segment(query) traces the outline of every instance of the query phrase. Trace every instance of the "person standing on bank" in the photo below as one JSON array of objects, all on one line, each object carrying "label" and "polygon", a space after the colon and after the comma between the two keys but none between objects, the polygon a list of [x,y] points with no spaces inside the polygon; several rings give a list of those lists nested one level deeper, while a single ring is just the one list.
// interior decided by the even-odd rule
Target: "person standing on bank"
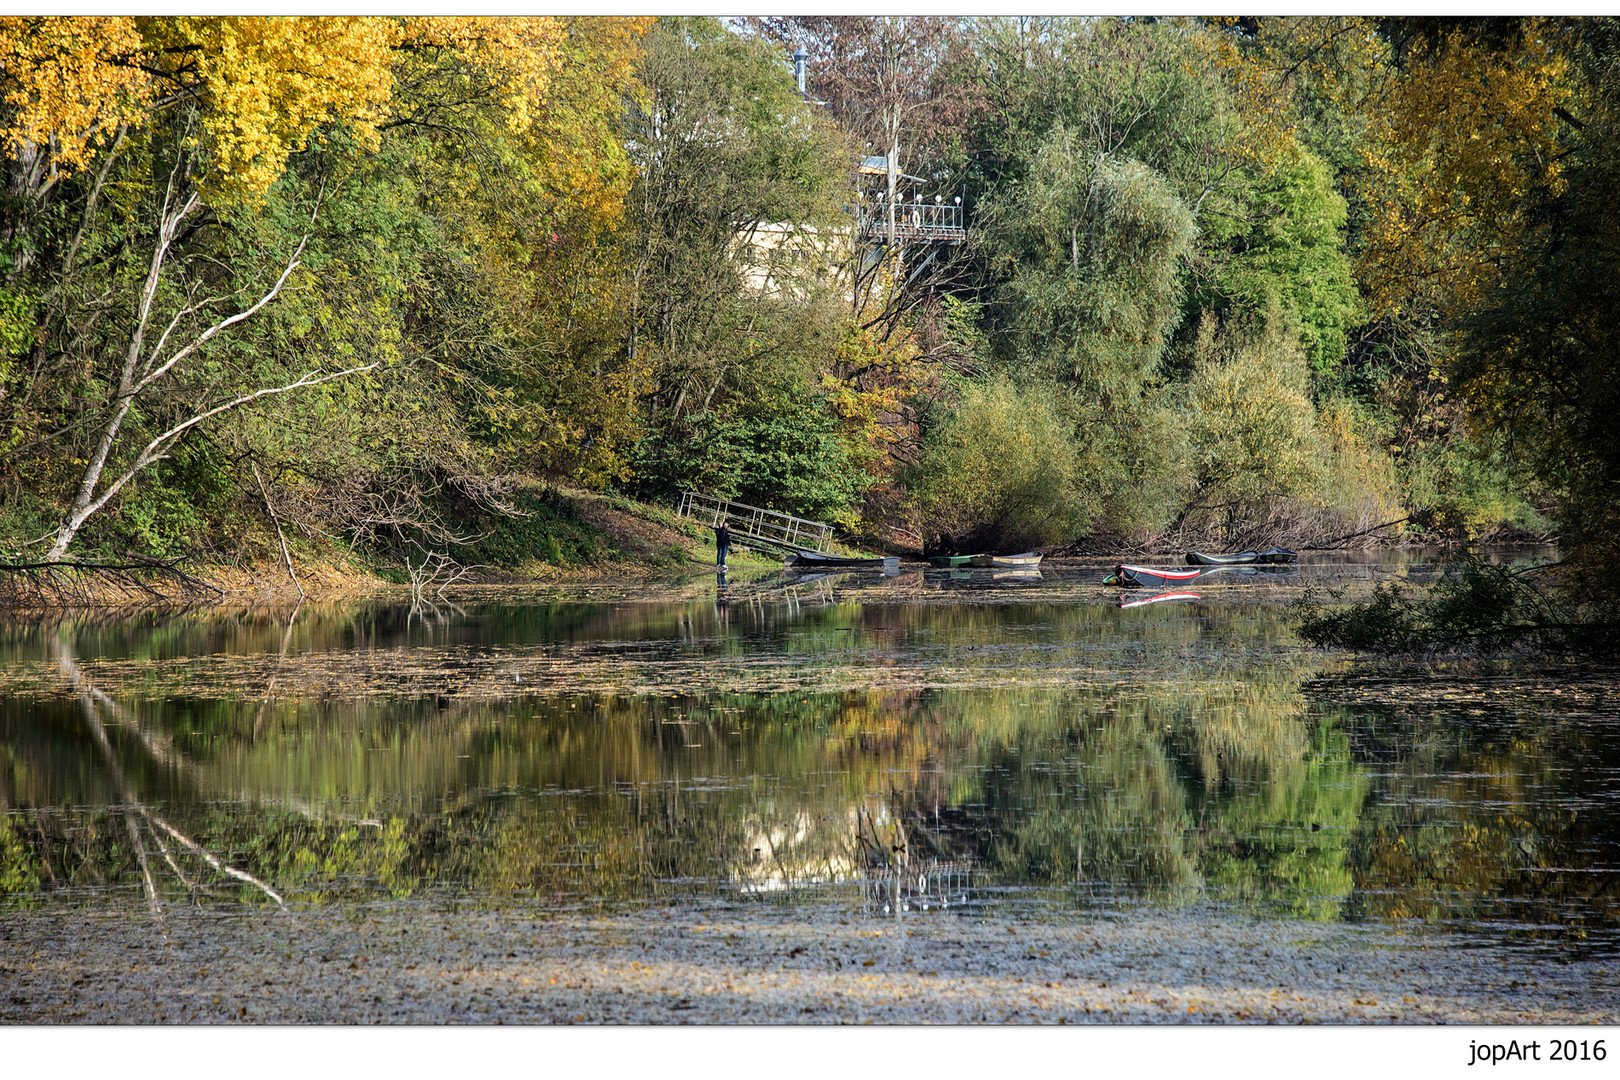
[{"label": "person standing on bank", "polygon": [[714,527],[717,555],[716,566],[725,567],[731,536],[728,521],[722,519],[720,523]]}]

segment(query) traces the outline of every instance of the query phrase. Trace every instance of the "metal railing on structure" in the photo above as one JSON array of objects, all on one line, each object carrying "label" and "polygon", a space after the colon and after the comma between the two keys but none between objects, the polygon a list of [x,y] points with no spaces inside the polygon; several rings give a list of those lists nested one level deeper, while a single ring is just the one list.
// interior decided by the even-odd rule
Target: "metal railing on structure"
[{"label": "metal railing on structure", "polygon": [[724,520],[729,521],[734,542],[746,543],[753,541],[788,550],[808,550],[826,552],[832,543],[833,530],[830,525],[748,505],[690,492],[683,494],[677,517],[702,522],[712,527]]},{"label": "metal railing on structure", "polygon": [[[966,238],[961,206],[912,202],[895,204],[894,228],[896,240],[933,240],[958,243]],[[888,215],[884,206],[861,207],[858,213],[858,232],[864,237],[887,239],[889,229]]]}]

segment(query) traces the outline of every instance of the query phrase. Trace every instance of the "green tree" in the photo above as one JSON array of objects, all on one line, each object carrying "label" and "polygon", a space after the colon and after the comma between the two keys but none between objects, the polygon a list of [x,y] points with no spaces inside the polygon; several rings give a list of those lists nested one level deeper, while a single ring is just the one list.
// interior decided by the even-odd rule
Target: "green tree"
[{"label": "green tree", "polygon": [[981,240],[991,270],[1001,282],[1002,364],[1026,379],[1062,387],[1077,458],[1077,479],[1092,521],[1123,529],[1155,528],[1167,520],[1183,482],[1178,438],[1158,370],[1169,338],[1182,318],[1183,270],[1197,233],[1190,213],[1165,180],[1143,163],[1088,157],[1067,130],[1059,128],[1038,147],[1027,179],[997,200],[986,199]]},{"label": "green tree", "polygon": [[1312,374],[1325,379],[1334,374],[1345,353],[1348,332],[1362,320],[1362,307],[1351,260],[1343,245],[1348,203],[1336,189],[1325,163],[1303,148],[1298,147],[1255,187],[1249,213],[1258,220],[1236,243],[1237,251],[1220,269],[1215,286],[1241,310],[1256,312],[1279,309],[1297,328]]},{"label": "green tree", "polygon": [[[768,365],[776,365],[803,336],[778,334],[777,320],[791,321],[821,290],[812,261],[826,262],[826,231],[841,224],[851,152],[841,135],[799,96],[781,50],[765,41],[734,36],[713,18],[660,20],[649,36],[641,74],[647,88],[647,104],[631,113],[629,139],[638,174],[630,202],[636,231],[634,239],[631,350],[656,368],[654,400],[670,421],[723,404],[729,389]],[[772,264],[772,253],[791,254],[775,241],[788,233],[803,239],[804,264]],[[763,287],[750,270],[797,278],[788,289]]]}]

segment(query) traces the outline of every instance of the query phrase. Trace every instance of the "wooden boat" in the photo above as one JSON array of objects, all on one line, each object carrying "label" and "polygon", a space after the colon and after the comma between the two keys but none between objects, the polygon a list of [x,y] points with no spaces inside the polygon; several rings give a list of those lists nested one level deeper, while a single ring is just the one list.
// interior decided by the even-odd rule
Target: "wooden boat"
[{"label": "wooden boat", "polygon": [[1206,572],[1203,568],[1184,570],[1173,570],[1149,568],[1121,564],[1115,567],[1115,571],[1104,580],[1104,585],[1119,585],[1129,587],[1151,586],[1156,587],[1173,586],[1190,582]]},{"label": "wooden boat", "polygon": [[849,557],[832,555],[808,550],[799,550],[789,557],[787,565],[798,568],[873,568],[898,570],[899,561],[898,557]]},{"label": "wooden boat", "polygon": [[1121,610],[1169,601],[1189,601],[1201,599],[1200,593],[1192,592],[1167,592],[1144,598],[1120,602],[1119,606]]},{"label": "wooden boat", "polygon": [[1287,563],[1297,560],[1297,553],[1289,549],[1273,548],[1263,552],[1247,551],[1233,554],[1213,555],[1200,552],[1188,552],[1185,560],[1189,565],[1200,566],[1233,565],[1256,563]]},{"label": "wooden boat", "polygon": [[971,558],[969,565],[976,568],[1015,569],[1035,569],[1039,564],[1043,556],[1038,552],[1028,552],[1014,555],[976,555]]},{"label": "wooden boat", "polygon": [[979,555],[935,555],[930,558],[931,565],[938,568],[952,568],[966,566],[975,558],[984,557]]}]

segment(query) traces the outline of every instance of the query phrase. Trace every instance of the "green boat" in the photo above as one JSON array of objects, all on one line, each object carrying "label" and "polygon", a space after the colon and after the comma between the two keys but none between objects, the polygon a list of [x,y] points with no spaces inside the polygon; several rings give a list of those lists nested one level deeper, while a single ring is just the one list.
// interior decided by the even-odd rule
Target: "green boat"
[{"label": "green boat", "polygon": [[940,568],[955,568],[969,565],[973,559],[983,557],[979,555],[935,555],[930,557],[930,562],[932,566]]}]

